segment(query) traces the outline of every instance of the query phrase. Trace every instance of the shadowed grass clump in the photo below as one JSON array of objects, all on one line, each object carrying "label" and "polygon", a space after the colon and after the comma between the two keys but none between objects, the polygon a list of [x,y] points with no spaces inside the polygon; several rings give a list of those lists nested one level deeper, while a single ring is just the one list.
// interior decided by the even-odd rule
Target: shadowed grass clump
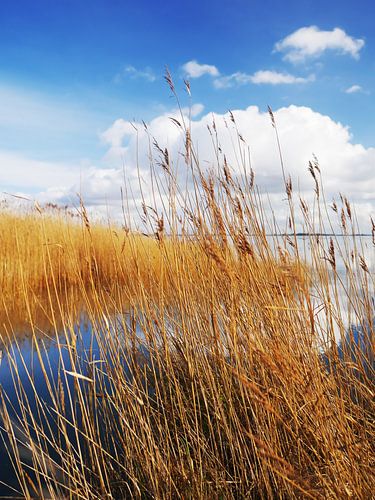
[{"label": "shadowed grass clump", "polygon": [[[152,215],[145,214],[149,230],[147,237],[119,227],[92,225],[82,206],[79,222],[38,213],[22,216],[6,213],[0,215],[0,230],[5,243],[0,250],[3,311],[9,311],[2,320],[8,340],[3,347],[14,381],[19,410],[12,409],[9,394],[2,393],[2,418],[20,492],[27,498],[234,498],[371,498],[375,488],[373,318],[373,277],[366,263],[347,202],[343,198],[344,215],[340,231],[351,241],[323,237],[326,206],[322,202],[323,191],[317,163],[309,169],[316,185],[313,209],[301,200],[301,214],[309,246],[303,251],[298,246],[295,221],[297,209],[291,182],[285,177],[290,233],[267,238],[266,232],[279,233],[276,222],[268,218],[244,154],[240,174],[236,174],[217,148],[215,172],[202,172],[188,130],[181,127],[184,142],[189,191],[184,193],[168,154],[157,146],[167,160],[160,172],[153,172],[169,194],[167,207],[153,206]],[[42,369],[47,397],[39,398],[31,369],[21,380],[22,353],[16,338],[17,318],[9,313],[15,303],[26,315],[35,354]],[[339,347],[336,339],[347,338],[347,324],[362,325],[366,367],[344,343]],[[40,338],[46,327],[59,352],[59,363],[51,370],[47,350]],[[82,310],[91,328],[91,346],[82,350],[82,327],[77,319]],[[40,307],[48,324],[38,324]],[[343,262],[344,276],[338,272],[338,259]]]}]

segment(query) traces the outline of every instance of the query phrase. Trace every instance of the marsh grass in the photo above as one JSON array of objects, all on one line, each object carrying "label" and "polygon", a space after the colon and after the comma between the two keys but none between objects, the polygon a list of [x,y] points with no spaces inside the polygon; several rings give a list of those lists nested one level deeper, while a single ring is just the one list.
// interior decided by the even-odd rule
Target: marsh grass
[{"label": "marsh grass", "polygon": [[[346,198],[331,211],[346,238],[318,236],[328,225],[318,163],[309,165],[316,191],[313,207],[297,197],[283,169],[289,213],[289,235],[266,237],[267,232],[278,225],[267,213],[255,184],[241,136],[238,141],[241,173],[236,175],[217,144],[217,163],[209,174],[202,172],[188,126],[178,122],[185,143],[184,159],[189,177],[189,193],[184,193],[167,150],[154,145],[161,158],[158,169],[150,169],[159,191],[169,193],[168,203],[143,212],[149,231],[147,236],[117,226],[92,224],[83,206],[77,221],[63,215],[46,215],[41,208],[25,216],[4,212],[0,217],[1,246],[0,251],[3,321],[8,340],[3,346],[14,381],[19,411],[13,411],[9,396],[2,391],[2,418],[19,488],[23,497],[64,498],[371,498],[375,487],[374,466],[373,279],[363,255],[350,205]],[[25,378],[18,377],[23,355],[14,332],[27,323],[36,355],[41,366],[48,398],[41,399],[30,370]],[[356,342],[336,344],[348,335],[347,319],[362,327],[367,367],[352,353]],[[80,334],[76,317],[82,309],[90,325],[95,349],[79,350]],[[47,317],[48,333],[60,352],[59,363],[52,371],[40,336],[47,327],[39,318]],[[295,216],[299,208],[309,235],[309,255],[303,255],[297,245]],[[26,321],[16,328],[17,316],[10,313],[15,308]],[[347,270],[344,278],[337,271],[339,257]],[[338,289],[343,289],[346,306],[344,311]],[[277,126],[270,110],[272,126]]]}]

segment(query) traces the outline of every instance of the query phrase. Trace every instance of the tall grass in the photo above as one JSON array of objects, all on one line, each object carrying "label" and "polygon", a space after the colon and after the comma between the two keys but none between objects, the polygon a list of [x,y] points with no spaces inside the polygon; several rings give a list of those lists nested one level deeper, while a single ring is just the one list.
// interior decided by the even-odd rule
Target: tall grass
[{"label": "tall grass", "polygon": [[[22,380],[19,375],[22,354],[12,324],[18,320],[8,313],[3,325],[12,343],[4,343],[18,401],[17,412],[13,411],[7,394],[2,393],[2,420],[22,496],[51,498],[371,498],[375,489],[374,464],[374,312],[372,300],[374,281],[362,252],[349,202],[342,198],[342,208],[334,205],[344,238],[322,236],[326,222],[324,194],[317,163],[309,165],[315,186],[314,206],[298,199],[284,171],[289,214],[290,235],[265,237],[270,228],[276,234],[277,222],[267,217],[240,139],[241,175],[235,174],[217,145],[216,167],[208,174],[201,170],[188,125],[179,124],[186,148],[184,155],[190,188],[186,194],[167,151],[155,145],[162,158],[159,171],[153,170],[160,193],[168,192],[168,204],[143,211],[150,231],[146,237],[120,227],[92,225],[83,206],[78,222],[37,212],[26,216],[5,213],[0,216],[0,229],[4,243],[0,250],[3,310],[9,311],[15,299],[26,313],[35,351],[43,370],[48,398],[41,399],[30,369]],[[48,318],[49,330],[61,355],[53,374],[40,335],[35,303],[40,305]],[[92,349],[80,350],[81,333],[76,322],[80,309],[92,326]],[[295,222],[298,206],[310,239],[306,255],[298,248]],[[365,346],[346,342],[354,322],[361,330]],[[344,262],[345,276],[337,273],[338,258]],[[345,340],[339,348],[336,339]]]}]

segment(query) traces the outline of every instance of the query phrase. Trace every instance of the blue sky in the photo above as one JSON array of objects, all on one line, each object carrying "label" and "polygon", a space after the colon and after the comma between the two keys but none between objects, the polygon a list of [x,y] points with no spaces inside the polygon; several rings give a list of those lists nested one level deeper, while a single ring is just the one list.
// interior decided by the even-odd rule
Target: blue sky
[{"label": "blue sky", "polygon": [[[275,110],[292,105],[308,108],[350,128],[350,141],[370,148],[375,145],[375,32],[373,28],[375,9],[371,0],[344,1],[246,1],[242,0],[218,1],[163,2],[116,0],[1,0],[0,5],[0,151],[15,160],[19,155],[25,163],[42,162],[47,168],[73,172],[75,168],[119,168],[107,155],[108,147],[102,136],[118,120],[152,120],[175,106],[163,79],[165,64],[170,68],[183,101],[187,101],[182,84],[182,77],[188,76],[191,82],[194,102],[204,105],[204,113],[215,112],[222,115],[229,109],[243,109],[255,105],[263,112],[269,104]],[[6,160],[0,162],[0,181],[3,190],[37,193],[50,187],[41,180],[27,181],[11,176],[8,181]],[[190,61],[202,65],[189,72],[184,65]],[[290,44],[287,37],[297,33]],[[62,183],[72,182],[73,174]],[[197,77],[197,68],[204,73]]]}]

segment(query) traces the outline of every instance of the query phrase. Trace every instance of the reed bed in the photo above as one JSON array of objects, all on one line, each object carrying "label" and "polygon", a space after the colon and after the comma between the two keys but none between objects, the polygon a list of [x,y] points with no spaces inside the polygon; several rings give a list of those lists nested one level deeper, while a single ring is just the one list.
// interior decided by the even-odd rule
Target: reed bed
[{"label": "reed bed", "polygon": [[[155,145],[161,156],[160,169],[153,172],[169,194],[168,205],[144,212],[149,232],[145,236],[123,227],[92,225],[82,205],[78,220],[44,214],[42,209],[26,216],[4,213],[0,216],[0,232],[4,241],[0,253],[3,310],[11,310],[10,302],[17,299],[26,312],[36,357],[42,368],[46,397],[39,397],[41,388],[36,386],[31,369],[21,380],[22,351],[12,323],[17,321],[10,312],[3,321],[8,341],[3,343],[17,396],[17,409],[12,408],[9,395],[2,392],[1,414],[19,490],[24,498],[256,498],[371,499],[375,490],[374,461],[374,311],[372,299],[374,280],[362,253],[350,204],[345,198],[331,213],[339,219],[341,233],[351,240],[323,236],[327,208],[317,163],[309,165],[316,192],[312,208],[294,194],[291,182],[284,174],[289,215],[289,234],[266,237],[270,227],[276,229],[276,222],[268,218],[245,155],[241,155],[241,174],[236,174],[217,147],[216,167],[208,174],[201,169],[188,128],[180,125],[185,145],[184,159],[190,180],[189,194],[184,193],[167,151]],[[50,336],[59,353],[59,363],[52,373],[35,303],[44,309]],[[298,248],[295,221],[298,205],[308,234],[308,256]],[[76,319],[82,310],[91,329],[91,346],[82,349],[83,327]],[[361,346],[354,340],[348,317],[361,331]],[[338,258],[344,261],[345,278],[337,272]],[[345,310],[337,292],[340,286],[344,292]]]}]

